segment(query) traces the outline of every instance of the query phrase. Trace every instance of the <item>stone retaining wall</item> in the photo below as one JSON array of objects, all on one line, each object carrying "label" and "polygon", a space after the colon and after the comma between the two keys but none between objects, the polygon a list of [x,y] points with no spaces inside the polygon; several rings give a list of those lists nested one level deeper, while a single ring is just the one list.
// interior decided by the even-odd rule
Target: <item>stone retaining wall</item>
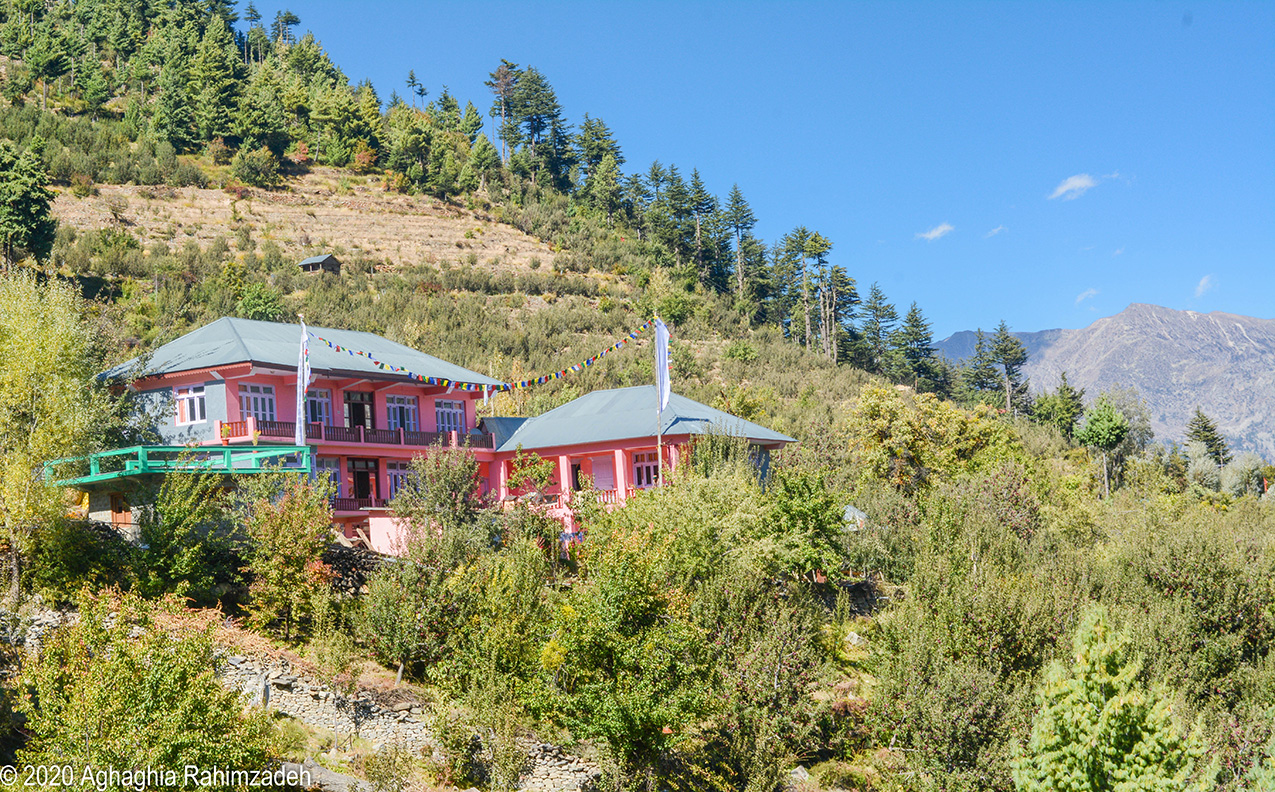
[{"label": "stone retaining wall", "polygon": [[[336,708],[332,692],[315,680],[301,674],[286,660],[263,661],[241,655],[228,656],[220,672],[224,684],[243,693],[248,700],[260,703],[264,693],[268,706],[311,726],[331,730],[335,726],[343,738],[356,731],[350,709],[359,714],[358,735],[375,746],[397,744],[415,752],[420,751],[439,759],[433,737],[425,723],[425,709],[411,701],[381,706],[364,690],[357,694],[352,707]],[[531,792],[575,792],[593,788],[602,773],[596,765],[566,754],[556,745],[527,741],[524,746],[529,756],[529,768],[517,788]]]}]

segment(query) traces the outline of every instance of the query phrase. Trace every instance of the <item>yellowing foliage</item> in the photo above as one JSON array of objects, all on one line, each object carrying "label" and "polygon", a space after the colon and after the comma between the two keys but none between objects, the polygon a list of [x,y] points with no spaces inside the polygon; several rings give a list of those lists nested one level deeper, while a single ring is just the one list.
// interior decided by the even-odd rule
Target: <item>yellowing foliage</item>
[{"label": "yellowing foliage", "polygon": [[937,480],[949,479],[960,473],[980,470],[991,462],[1021,453],[1018,442],[1007,425],[996,419],[992,409],[981,405],[972,410],[963,409],[928,394],[915,395],[884,386],[868,386],[862,391],[848,418],[851,455],[862,479],[884,479],[905,490],[919,489]]}]

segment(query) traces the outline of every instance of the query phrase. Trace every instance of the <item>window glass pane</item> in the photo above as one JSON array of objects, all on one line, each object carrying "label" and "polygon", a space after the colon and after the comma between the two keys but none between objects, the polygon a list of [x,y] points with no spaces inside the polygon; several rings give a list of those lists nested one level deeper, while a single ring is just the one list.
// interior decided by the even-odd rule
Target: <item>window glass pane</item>
[{"label": "window glass pane", "polygon": [[331,391],[326,389],[316,389],[307,391],[307,422],[331,425]]},{"label": "window glass pane", "polygon": [[416,431],[419,425],[417,402],[417,398],[410,396],[392,395],[387,397],[388,428],[393,429],[401,428],[410,431]]},{"label": "window glass pane", "polygon": [[178,388],[175,395],[177,416],[176,421],[178,425],[202,422],[206,420],[205,386],[191,386],[193,387]]},{"label": "window glass pane", "polygon": [[437,431],[444,432],[454,431],[459,432],[466,432],[464,403],[460,401],[444,400],[436,400],[435,403]]},{"label": "window glass pane", "polygon": [[410,472],[410,463],[390,461],[386,463],[388,481],[389,497],[393,498],[406,483]]},{"label": "window glass pane", "polygon": [[276,421],[274,386],[243,384],[239,386],[241,420],[245,420],[249,417],[253,417],[258,421]]}]

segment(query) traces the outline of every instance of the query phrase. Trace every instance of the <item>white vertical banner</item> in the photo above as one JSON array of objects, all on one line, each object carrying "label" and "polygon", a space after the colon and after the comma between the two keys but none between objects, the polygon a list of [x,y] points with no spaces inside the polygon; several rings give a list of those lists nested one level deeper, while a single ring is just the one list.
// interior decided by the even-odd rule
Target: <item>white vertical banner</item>
[{"label": "white vertical banner", "polygon": [[313,380],[308,353],[308,332],[302,316],[301,321],[301,332],[297,372],[295,429],[294,440],[297,446],[306,445],[306,429],[307,423],[306,406],[306,397],[308,386]]},{"label": "white vertical banner", "polygon": [[656,366],[656,381],[658,405],[658,412],[662,412],[667,406],[670,396],[671,390],[669,366],[669,332],[667,327],[657,316],[655,320]]}]

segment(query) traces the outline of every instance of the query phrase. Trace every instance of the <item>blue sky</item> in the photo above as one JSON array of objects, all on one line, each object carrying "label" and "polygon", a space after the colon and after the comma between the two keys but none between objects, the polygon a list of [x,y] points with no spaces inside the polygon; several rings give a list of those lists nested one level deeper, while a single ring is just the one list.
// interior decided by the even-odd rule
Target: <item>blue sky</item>
[{"label": "blue sky", "polygon": [[[371,77],[383,99],[403,87],[410,68],[435,96],[443,85],[486,112],[491,96],[482,83],[503,58],[544,72],[573,123],[587,113],[607,121],[625,151],[625,171],[644,170],[654,160],[699,169],[710,189],[723,198],[737,181],[760,220],[755,232],[770,242],[800,223],[833,240],[833,258],[845,266],[864,291],[876,280],[903,312],[914,299],[933,322],[936,337],[1005,320],[1018,331],[1082,326],[1136,302],[1275,318],[1275,3],[1081,2],[896,3],[806,2],[332,2],[293,0],[289,5],[354,81]],[[258,3],[267,19],[276,8]]]}]

